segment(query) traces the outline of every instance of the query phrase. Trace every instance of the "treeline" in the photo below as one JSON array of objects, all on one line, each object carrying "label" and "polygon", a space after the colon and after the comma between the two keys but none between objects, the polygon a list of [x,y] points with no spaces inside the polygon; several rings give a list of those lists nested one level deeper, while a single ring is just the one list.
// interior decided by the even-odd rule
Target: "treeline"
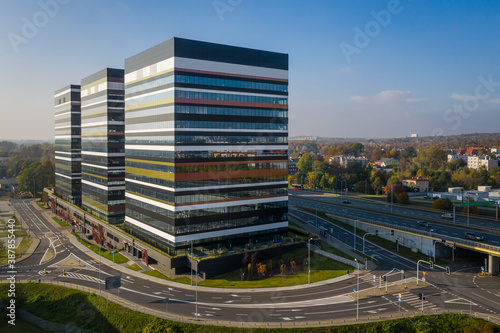
[{"label": "treeline", "polygon": [[438,146],[443,149],[456,149],[470,147],[500,148],[500,133],[476,133],[451,136],[440,136],[411,138],[407,137],[403,138],[381,139],[356,139],[355,142],[347,140],[340,142],[336,139],[321,138],[316,141],[306,140],[289,140],[289,149],[291,156],[296,157],[305,152],[320,153],[327,157],[339,155],[356,155],[356,150],[352,150],[353,144],[359,144],[364,146],[363,155],[371,161],[375,161],[381,158],[398,158],[399,151],[408,148],[418,151],[422,149],[427,149],[434,146]]},{"label": "treeline", "polygon": [[44,143],[31,145],[18,145],[15,143],[3,140],[0,144],[0,156],[5,158],[2,163],[6,166],[6,176],[9,178],[16,178],[21,192],[41,192],[44,187],[53,187],[55,183],[54,173],[55,171],[55,162],[54,145],[48,143]]},{"label": "treeline", "polygon": [[[477,189],[477,186],[486,185],[494,187],[500,187],[500,167],[495,167],[489,171],[482,167],[478,169],[469,169],[464,161],[460,159],[447,162],[447,152],[439,147],[432,147],[418,151],[412,147],[407,147],[404,151],[398,153],[398,163],[394,165],[390,171],[375,169],[371,163],[363,167],[361,163],[355,162],[344,167],[334,162],[330,164],[328,159],[319,154],[309,153],[304,153],[297,164],[298,172],[293,176],[289,177],[290,184],[295,183],[303,184],[310,188],[319,188],[327,190],[343,189],[347,188],[350,191],[372,194],[382,194],[386,185],[402,185],[402,180],[420,176],[429,179],[429,185],[435,191],[446,191],[449,187],[460,186],[468,190]],[[416,189],[405,189],[410,192]]]}]

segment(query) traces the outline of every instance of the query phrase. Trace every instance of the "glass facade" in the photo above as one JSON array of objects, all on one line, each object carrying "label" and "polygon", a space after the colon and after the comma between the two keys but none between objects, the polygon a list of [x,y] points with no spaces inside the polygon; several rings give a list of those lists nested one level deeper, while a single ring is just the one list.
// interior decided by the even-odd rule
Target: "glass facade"
[{"label": "glass facade", "polygon": [[[251,236],[273,237],[285,233],[287,228],[288,78],[288,55],[240,48],[174,38],[128,59],[125,63],[125,128],[126,230],[141,239],[171,254],[181,254],[190,243],[207,247],[223,246],[224,242],[246,241]],[[228,58],[224,48],[230,48],[234,58]],[[194,47],[185,49],[185,43],[193,43]],[[198,53],[197,48],[205,50],[204,55]],[[174,53],[165,52],[165,46]]]},{"label": "glass facade", "polygon": [[80,124],[81,110],[80,85],[71,85],[55,92],[54,96],[55,114],[55,189],[56,195],[73,204],[78,205],[81,203],[81,133]]},{"label": "glass facade", "polygon": [[125,214],[125,176],[124,163],[125,157],[124,140],[124,83],[123,70],[107,68],[86,78],[82,79],[82,115],[81,119],[82,153],[82,191],[83,197],[82,208],[93,215],[110,223],[115,224],[123,223]]}]

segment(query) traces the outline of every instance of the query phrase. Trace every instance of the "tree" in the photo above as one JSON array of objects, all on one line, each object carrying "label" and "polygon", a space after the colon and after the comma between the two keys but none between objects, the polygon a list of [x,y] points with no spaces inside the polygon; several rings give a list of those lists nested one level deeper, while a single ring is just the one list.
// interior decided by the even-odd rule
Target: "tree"
[{"label": "tree", "polygon": [[450,199],[445,199],[439,198],[435,200],[432,206],[432,209],[441,210],[452,211],[453,209],[453,204]]},{"label": "tree", "polygon": [[364,145],[358,142],[353,142],[355,143],[351,143],[348,145],[348,149],[352,155],[357,156],[359,156],[364,150]]},{"label": "tree", "polygon": [[375,194],[380,195],[382,192],[384,187],[384,183],[382,181],[380,177],[376,177],[372,183],[371,186],[372,188],[375,192]]},{"label": "tree", "polygon": [[297,163],[297,167],[302,173],[306,174],[312,171],[313,161],[314,158],[312,154],[308,153],[304,153]]},{"label": "tree", "polygon": [[405,148],[403,154],[402,154],[404,158],[411,159],[417,156],[417,151],[414,147],[410,146]]},{"label": "tree", "polygon": [[408,194],[404,192],[405,193],[400,193],[396,195],[396,202],[399,204],[406,204],[406,205],[410,203],[410,198]]},{"label": "tree", "polygon": [[[476,206],[468,206],[470,207],[464,206],[462,210],[462,213],[466,214],[469,213],[469,215],[478,215],[479,213],[478,207]],[[474,200],[470,198],[469,197],[468,203],[469,201],[469,204],[474,202]]]}]

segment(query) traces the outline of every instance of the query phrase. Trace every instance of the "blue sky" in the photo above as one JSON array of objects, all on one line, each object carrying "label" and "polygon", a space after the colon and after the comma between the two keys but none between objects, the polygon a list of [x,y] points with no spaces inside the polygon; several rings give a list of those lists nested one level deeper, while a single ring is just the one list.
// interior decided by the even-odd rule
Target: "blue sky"
[{"label": "blue sky", "polygon": [[[328,137],[401,137],[416,133],[421,136],[484,132],[498,132],[500,115],[500,1],[384,1],[334,0],[328,1],[262,0],[102,1],[86,0],[0,0],[0,23],[0,96],[2,103],[0,114],[0,139],[53,139],[53,92],[58,89],[106,67],[123,67],[124,59],[175,36],[286,53],[290,54],[290,136],[309,135]],[[27,28],[31,23],[37,31]]]}]

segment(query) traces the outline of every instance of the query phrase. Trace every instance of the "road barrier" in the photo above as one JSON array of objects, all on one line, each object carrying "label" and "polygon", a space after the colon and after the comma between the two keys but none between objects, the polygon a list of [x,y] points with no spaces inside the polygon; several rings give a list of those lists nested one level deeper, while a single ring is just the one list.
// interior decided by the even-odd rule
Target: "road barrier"
[{"label": "road barrier", "polygon": [[[311,327],[320,327],[346,325],[374,322],[406,318],[423,315],[435,315],[453,313],[457,313],[483,319],[496,324],[500,324],[500,317],[491,314],[461,310],[434,310],[406,312],[398,312],[362,317],[357,321],[355,317],[336,320],[323,320],[296,322],[264,322],[246,322],[210,320],[198,317],[198,321],[193,317],[189,317],[171,314],[164,311],[156,310],[139,305],[112,294],[101,293],[101,296],[115,303],[131,310],[165,319],[179,322],[204,325],[249,328],[278,328]],[[66,287],[97,295],[99,295],[99,290],[92,288],[69,283],[50,280],[43,280],[16,280],[16,283],[40,283]],[[9,283],[12,281],[4,280],[0,280],[0,283]],[[30,321],[28,316],[23,319]]]}]

